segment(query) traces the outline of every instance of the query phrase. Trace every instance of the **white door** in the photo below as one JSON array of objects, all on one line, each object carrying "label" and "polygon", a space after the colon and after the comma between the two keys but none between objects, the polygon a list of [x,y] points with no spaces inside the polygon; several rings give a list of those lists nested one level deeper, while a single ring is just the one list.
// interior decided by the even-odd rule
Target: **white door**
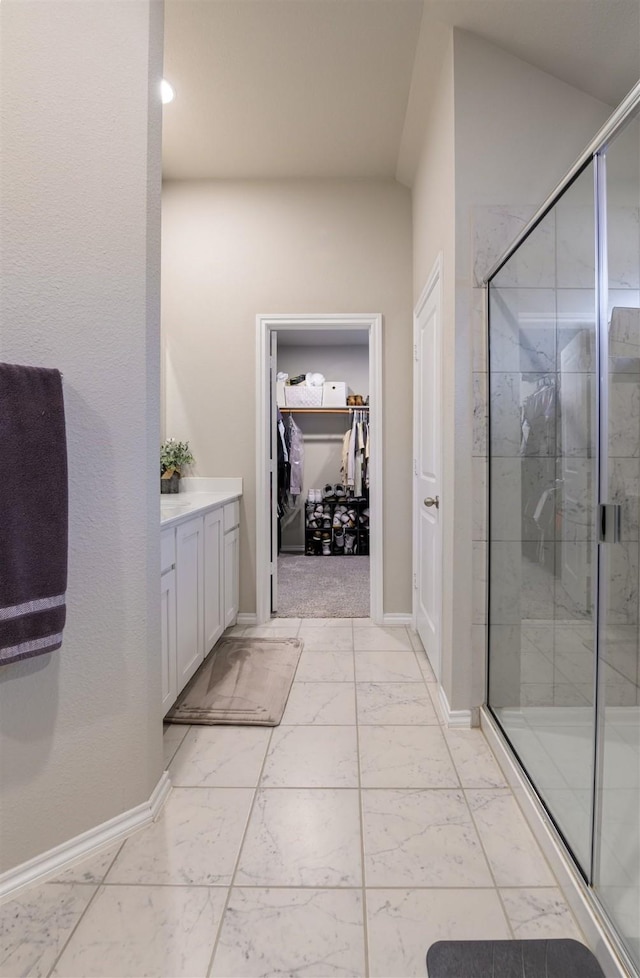
[{"label": "white door", "polygon": [[556,455],[561,456],[562,504],[556,522],[556,533],[560,543],[561,582],[565,592],[563,596],[556,594],[556,602],[561,596],[569,610],[569,617],[588,616],[592,604],[593,548],[584,542],[589,540],[592,521],[591,501],[596,495],[594,482],[595,470],[595,376],[584,369],[590,354],[591,335],[589,329],[581,329],[561,351],[560,391],[556,395],[560,401],[561,442]]},{"label": "white door", "polygon": [[417,630],[437,679],[440,680],[441,638],[441,577],[442,573],[441,488],[441,306],[440,298],[441,282],[440,259],[439,258],[416,308],[414,318],[414,612]]},{"label": "white door", "polygon": [[271,517],[271,545],[270,568],[271,596],[271,613],[276,615],[278,606],[278,577],[277,573],[278,545],[278,461],[277,442],[279,435],[277,421],[276,386],[277,364],[277,332],[271,329],[270,334],[269,382],[268,386],[270,427],[270,479]]}]

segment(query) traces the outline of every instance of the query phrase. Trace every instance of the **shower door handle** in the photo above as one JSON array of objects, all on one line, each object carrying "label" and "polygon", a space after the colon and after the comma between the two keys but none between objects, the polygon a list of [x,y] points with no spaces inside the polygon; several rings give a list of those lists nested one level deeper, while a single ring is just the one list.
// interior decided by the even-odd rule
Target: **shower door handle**
[{"label": "shower door handle", "polygon": [[601,543],[619,543],[621,540],[621,516],[622,508],[620,504],[599,504],[599,538]]}]

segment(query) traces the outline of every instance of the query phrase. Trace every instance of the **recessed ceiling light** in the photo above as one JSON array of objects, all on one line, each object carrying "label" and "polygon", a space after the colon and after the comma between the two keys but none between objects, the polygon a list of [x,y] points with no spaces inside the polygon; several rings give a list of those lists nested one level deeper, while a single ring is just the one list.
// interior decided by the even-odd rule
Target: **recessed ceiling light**
[{"label": "recessed ceiling light", "polygon": [[160,88],[161,98],[162,103],[165,104],[169,103],[174,100],[175,94],[174,90],[172,86],[166,79],[162,79]]}]

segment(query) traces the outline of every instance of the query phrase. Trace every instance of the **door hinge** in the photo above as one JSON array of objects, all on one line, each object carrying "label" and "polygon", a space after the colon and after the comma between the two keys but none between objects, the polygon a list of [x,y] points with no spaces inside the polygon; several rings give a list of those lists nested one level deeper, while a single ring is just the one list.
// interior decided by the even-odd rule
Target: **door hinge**
[{"label": "door hinge", "polygon": [[414,459],[413,462],[414,475],[418,475],[418,470],[417,459]]},{"label": "door hinge", "polygon": [[413,348],[414,352],[414,361],[418,362],[419,358],[418,351],[418,347],[415,343]]},{"label": "door hinge", "polygon": [[413,578],[413,586],[416,591],[418,588],[417,573],[414,573]]}]

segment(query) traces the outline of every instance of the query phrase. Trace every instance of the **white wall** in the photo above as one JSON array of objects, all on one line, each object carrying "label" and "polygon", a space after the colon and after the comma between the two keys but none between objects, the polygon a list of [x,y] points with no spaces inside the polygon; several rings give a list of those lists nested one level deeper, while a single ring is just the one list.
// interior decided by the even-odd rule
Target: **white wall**
[{"label": "white wall", "polygon": [[[424,127],[424,141],[413,186],[414,300],[418,298],[439,251],[443,253],[444,411],[443,533],[444,537],[442,682],[452,709],[467,709],[483,703],[485,682],[486,430],[486,346],[482,276],[559,181],[612,109],[473,35],[454,29]],[[424,75],[418,62],[414,70],[414,81]],[[418,58],[426,48],[419,43]]]},{"label": "white wall", "polygon": [[[282,525],[282,540],[283,548],[303,549],[305,541],[304,503],[309,488],[321,488],[327,483],[334,484],[341,481],[342,435],[348,429],[351,420],[348,415],[306,415],[300,414],[295,416],[295,420],[305,436],[303,493],[294,509],[286,515]],[[369,393],[369,361],[367,345],[331,345],[331,334],[327,333],[327,346],[284,346],[280,337],[278,347],[278,370],[287,372],[291,378],[309,371],[323,373],[327,380],[342,381],[347,384],[347,393],[358,393],[366,397]]]},{"label": "white wall", "polygon": [[[468,634],[473,633],[469,661],[459,660],[452,675],[451,704],[469,700],[473,705],[483,701],[485,693],[486,596],[484,582],[486,559],[486,533],[484,504],[486,479],[486,346],[483,277],[527,220],[559,182],[611,112],[612,108],[471,34],[455,30],[454,35],[454,65],[456,106],[456,343],[459,354],[456,360],[456,518],[455,560],[458,567],[457,590],[466,610],[455,617],[454,648],[469,648]],[[472,585],[471,567],[477,580]]]},{"label": "white wall", "polygon": [[347,393],[360,394],[366,397],[369,393],[369,361],[367,344],[351,345],[332,345],[330,330],[327,334],[326,346],[294,346],[284,345],[281,332],[279,336],[277,359],[278,363],[277,371],[284,371],[291,377],[308,372],[321,372],[328,381],[344,381],[347,385]]},{"label": "white wall", "polygon": [[454,506],[454,461],[455,415],[454,392],[455,366],[455,176],[453,43],[450,37],[442,63],[435,91],[432,97],[413,189],[413,292],[415,305],[424,287],[438,255],[442,253],[442,306],[441,315],[443,334],[442,416],[443,424],[441,514],[443,538],[443,565],[442,569],[443,597],[441,678],[445,690],[450,694],[454,663],[452,634],[457,605],[454,611],[456,569],[453,563],[453,538],[456,513]]},{"label": "white wall", "polygon": [[148,799],[162,771],[159,653],[159,533],[158,514],[160,109],[155,97],[162,64],[162,5],[148,1],[77,3],[49,1],[2,4],[1,203],[1,312],[0,355],[4,361],[56,367],[63,371],[70,475],[70,535],[67,625],[59,652],[0,668],[0,870],[10,868]]},{"label": "white wall", "polygon": [[241,612],[255,612],[255,316],[260,313],[306,313],[379,312],[383,314],[384,512],[384,611],[407,612],[411,609],[411,523],[406,519],[411,497],[411,368],[411,204],[408,190],[392,182],[372,180],[350,181],[299,180],[295,181],[167,182],[163,192],[163,323],[167,367],[166,430],[169,435],[190,440],[197,460],[195,475],[244,477],[241,538]]}]

